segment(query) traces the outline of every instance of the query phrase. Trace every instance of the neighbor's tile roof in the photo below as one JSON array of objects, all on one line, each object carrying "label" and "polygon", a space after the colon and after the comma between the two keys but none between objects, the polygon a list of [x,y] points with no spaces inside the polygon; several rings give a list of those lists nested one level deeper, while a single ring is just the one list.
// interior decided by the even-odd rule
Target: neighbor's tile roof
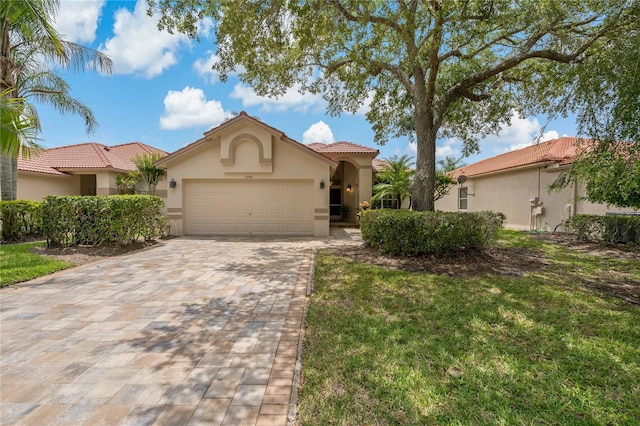
[{"label": "neighbor's tile roof", "polygon": [[22,156],[22,153],[18,158],[18,170],[22,171],[58,175],[62,175],[65,174],[51,167],[47,151],[39,151],[37,152],[32,151],[26,156]]},{"label": "neighbor's tile roof", "polygon": [[313,150],[320,153],[365,153],[378,154],[379,150],[356,144],[350,142],[342,141],[329,144],[319,143],[317,142],[306,145]]},{"label": "neighbor's tile roof", "polygon": [[24,171],[55,174],[62,174],[60,170],[77,169],[99,169],[103,168],[130,171],[135,170],[135,166],[131,160],[137,155],[158,152],[166,156],[166,152],[139,142],[135,142],[112,146],[108,146],[97,143],[91,142],[54,148],[32,153],[29,157],[18,157],[18,169]]},{"label": "neighbor's tile roof", "polygon": [[563,137],[561,138],[552,140],[532,145],[524,148],[499,155],[468,165],[464,166],[453,171],[454,178],[464,174],[468,177],[501,171],[539,163],[553,162],[559,164],[568,164],[572,162],[577,152],[579,144],[586,139],[571,137]]},{"label": "neighbor's tile roof", "polygon": [[374,158],[372,161],[372,167],[375,172],[378,172],[382,170],[388,165],[388,161],[387,161],[383,159]]}]

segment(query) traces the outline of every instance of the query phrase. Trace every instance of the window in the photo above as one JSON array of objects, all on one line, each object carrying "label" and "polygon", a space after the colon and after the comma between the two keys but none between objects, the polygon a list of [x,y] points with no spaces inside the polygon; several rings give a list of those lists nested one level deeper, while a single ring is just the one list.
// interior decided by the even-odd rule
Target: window
[{"label": "window", "polygon": [[377,209],[383,208],[392,209],[399,209],[396,196],[392,194],[387,194],[378,199],[373,203],[372,208]]},{"label": "window", "polygon": [[458,206],[459,210],[467,210],[468,206],[468,188],[466,187],[460,187],[458,193],[459,191],[459,198],[458,196],[459,201],[459,205]]}]

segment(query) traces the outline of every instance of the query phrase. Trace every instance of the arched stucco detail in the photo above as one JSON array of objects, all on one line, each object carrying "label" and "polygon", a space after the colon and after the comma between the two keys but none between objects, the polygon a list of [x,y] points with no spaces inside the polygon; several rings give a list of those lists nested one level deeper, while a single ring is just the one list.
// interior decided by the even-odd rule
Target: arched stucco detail
[{"label": "arched stucco detail", "polygon": [[339,163],[340,162],[346,162],[350,164],[355,167],[356,170],[358,170],[362,167],[352,158],[347,156],[340,156],[342,157],[337,157],[333,158],[333,160]]},{"label": "arched stucco detail", "polygon": [[259,156],[258,160],[260,164],[272,164],[272,158],[265,158],[264,153],[265,150],[262,141],[254,135],[246,133],[235,136],[232,141],[229,143],[227,152],[222,153],[221,158],[221,163],[226,164],[235,164],[235,150],[238,144],[244,141],[249,140],[255,143],[258,148],[258,152]]}]

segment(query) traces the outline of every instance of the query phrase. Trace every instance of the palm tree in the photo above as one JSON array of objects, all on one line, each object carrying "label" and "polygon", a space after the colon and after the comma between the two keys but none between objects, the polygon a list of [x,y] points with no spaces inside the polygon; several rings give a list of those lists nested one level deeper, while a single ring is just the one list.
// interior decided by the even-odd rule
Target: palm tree
[{"label": "palm tree", "polygon": [[2,119],[1,128],[16,129],[4,134],[0,139],[0,200],[15,199],[17,191],[17,157],[21,146],[27,143],[35,144],[35,135],[41,131],[40,123],[34,103],[47,103],[62,113],[70,113],[82,116],[88,133],[97,128],[97,123],[90,109],[79,101],[70,96],[70,87],[58,73],[49,67],[54,66],[75,71],[80,70],[99,70],[106,73],[112,72],[112,62],[107,56],[97,51],[63,40],[51,23],[58,10],[59,0],[12,0],[0,2],[0,91],[2,95]]},{"label": "palm tree", "polygon": [[400,208],[403,200],[411,195],[411,185],[415,171],[413,168],[414,163],[408,155],[404,155],[401,157],[394,155],[393,157],[386,159],[386,164],[383,169],[379,172],[376,179],[379,183],[375,184],[373,188],[374,195],[370,201],[374,202],[384,197],[391,196],[395,198],[398,208]]},{"label": "palm tree", "polygon": [[156,186],[161,178],[166,174],[166,170],[156,166],[155,162],[163,156],[160,152],[154,152],[149,154],[136,155],[132,160],[137,169],[135,173],[139,176],[141,180],[147,184],[147,193],[150,195],[155,195]]}]

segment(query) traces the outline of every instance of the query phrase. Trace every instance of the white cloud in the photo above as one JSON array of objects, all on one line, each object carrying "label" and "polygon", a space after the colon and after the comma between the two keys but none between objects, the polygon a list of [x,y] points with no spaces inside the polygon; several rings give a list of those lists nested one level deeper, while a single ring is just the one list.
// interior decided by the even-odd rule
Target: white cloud
[{"label": "white cloud", "polygon": [[322,121],[316,123],[311,125],[303,134],[303,143],[306,144],[317,142],[320,142],[326,144],[332,143],[335,141],[332,131],[328,125]]},{"label": "white cloud", "polygon": [[531,143],[541,130],[541,126],[536,118],[522,118],[517,115],[517,113],[513,113],[510,125],[502,125],[500,132],[496,135],[491,135],[485,138],[481,142],[481,146],[484,144],[500,145],[504,146],[527,143]]},{"label": "white cloud", "polygon": [[165,109],[160,119],[160,126],[162,129],[175,130],[193,127],[212,127],[216,126],[231,116],[230,112],[224,110],[221,102],[214,100],[207,100],[204,92],[200,89],[187,86],[181,91],[169,91],[164,100]]},{"label": "white cloud", "polygon": [[311,109],[314,110],[320,110],[324,109],[325,103],[321,96],[308,93],[302,94],[298,92],[299,86],[295,86],[287,90],[284,95],[278,98],[271,98],[257,95],[250,87],[242,84],[236,84],[234,87],[230,97],[236,99],[241,99],[243,107],[250,107],[260,105],[262,111],[266,112],[277,111],[281,112],[291,110],[297,112],[306,112]]},{"label": "white cloud", "polygon": [[[443,158],[449,156],[457,157],[461,155],[459,148],[460,143],[457,139],[451,138],[443,141],[436,146],[436,158]],[[410,142],[407,147],[407,151],[409,154],[416,155],[417,153],[417,146],[416,142]]]},{"label": "white cloud", "polygon": [[[193,69],[208,82],[212,84],[216,82],[219,77],[219,73],[212,69],[213,65],[219,62],[220,59],[219,56],[214,53],[209,51],[207,53],[209,56],[205,58],[197,59],[193,65]],[[234,76],[244,71],[243,67],[239,66],[237,70],[227,75]]]},{"label": "white cloud", "polygon": [[548,131],[542,134],[539,141],[542,142],[559,138],[559,135],[557,131],[553,130],[549,131]]},{"label": "white cloud", "polygon": [[[509,125],[503,125],[500,131],[497,135],[491,135],[479,141],[479,145],[482,151],[482,156],[485,157],[492,155],[520,149],[536,143],[558,138],[559,136],[558,132],[554,130],[550,130],[540,134],[543,129],[539,122],[536,118],[520,118],[515,112]],[[451,138],[439,143],[436,149],[436,157],[443,158],[447,156],[459,157],[461,155],[462,143],[459,139]],[[417,147],[415,143],[410,143],[407,148],[407,152],[411,154],[417,154]]]},{"label": "white cloud", "polygon": [[189,45],[189,40],[187,36],[180,34],[170,34],[164,31],[160,32],[157,27],[158,17],[149,17],[146,13],[146,1],[138,0],[133,12],[123,7],[116,11],[113,29],[114,37],[107,40],[101,50],[112,58],[116,74],[141,74],[148,78],[161,74],[164,70],[177,63],[177,51],[184,45]]},{"label": "white cloud", "polygon": [[218,78],[219,74],[211,68],[212,66],[219,61],[219,57],[213,53],[209,53],[211,54],[206,58],[198,59],[194,62],[193,66],[194,70],[208,82],[213,84]]},{"label": "white cloud", "polygon": [[94,41],[96,37],[96,31],[98,24],[105,2],[104,0],[86,1],[78,1],[64,0],[60,2],[58,13],[55,18],[54,26],[58,32],[62,35],[64,40],[77,43],[90,43]]},{"label": "white cloud", "polygon": [[417,143],[415,142],[410,142],[407,147],[407,152],[413,155],[416,155],[417,153]]},{"label": "white cloud", "polygon": [[514,144],[512,144],[504,151],[512,151],[524,148],[532,145],[535,143],[543,142],[554,139],[558,139],[559,135],[557,131],[553,130],[546,132],[539,136],[539,139],[537,139],[540,130],[538,130],[534,138],[526,142]]}]

